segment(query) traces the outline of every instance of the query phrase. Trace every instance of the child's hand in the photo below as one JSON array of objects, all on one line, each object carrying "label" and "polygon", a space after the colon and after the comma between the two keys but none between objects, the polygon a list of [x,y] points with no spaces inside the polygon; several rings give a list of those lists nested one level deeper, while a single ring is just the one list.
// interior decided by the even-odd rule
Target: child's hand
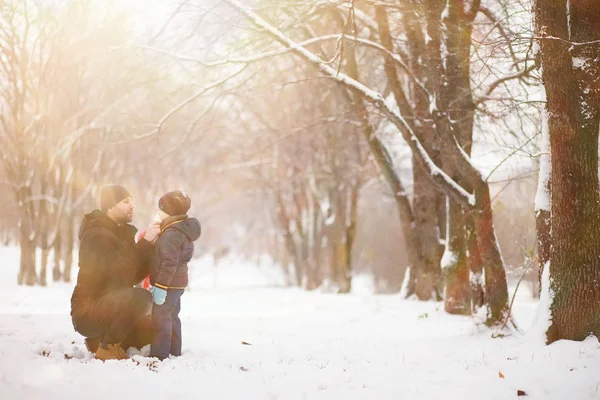
[{"label": "child's hand", "polygon": [[153,286],[150,290],[153,296],[154,301],[157,305],[161,305],[165,302],[167,294],[167,290]]}]

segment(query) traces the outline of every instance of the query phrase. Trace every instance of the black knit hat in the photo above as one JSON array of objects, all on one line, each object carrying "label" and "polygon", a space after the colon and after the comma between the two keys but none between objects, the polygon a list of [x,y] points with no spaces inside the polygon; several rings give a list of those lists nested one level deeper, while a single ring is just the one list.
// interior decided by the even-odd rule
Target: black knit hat
[{"label": "black knit hat", "polygon": [[123,186],[109,184],[102,187],[100,197],[100,207],[102,211],[106,213],[110,209],[124,199],[128,197],[132,197],[130,193]]},{"label": "black knit hat", "polygon": [[167,193],[160,198],[158,204],[160,210],[167,214],[171,216],[178,215],[182,215],[187,213],[191,205],[191,200],[186,193],[180,190],[176,190]]}]

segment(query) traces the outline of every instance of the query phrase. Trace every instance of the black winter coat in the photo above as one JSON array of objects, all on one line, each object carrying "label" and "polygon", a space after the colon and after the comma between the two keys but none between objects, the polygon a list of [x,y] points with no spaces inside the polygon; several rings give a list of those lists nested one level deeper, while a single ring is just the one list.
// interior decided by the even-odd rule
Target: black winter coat
[{"label": "black winter coat", "polygon": [[155,249],[154,254],[151,259],[151,284],[157,287],[165,289],[184,289],[188,284],[188,263],[192,258],[194,251],[194,241],[200,237],[201,233],[201,229],[199,221],[195,218],[189,218],[185,215],[169,217],[163,222],[163,226],[161,234],[155,242]]},{"label": "black winter coat", "polygon": [[137,228],[129,224],[118,225],[100,210],[95,210],[84,216],[79,233],[80,244],[79,253],[79,270],[76,285],[71,300],[71,316],[77,316],[85,313],[88,305],[113,291],[129,288],[143,280],[149,273],[149,262],[155,246],[143,239],[136,244],[135,239]]}]

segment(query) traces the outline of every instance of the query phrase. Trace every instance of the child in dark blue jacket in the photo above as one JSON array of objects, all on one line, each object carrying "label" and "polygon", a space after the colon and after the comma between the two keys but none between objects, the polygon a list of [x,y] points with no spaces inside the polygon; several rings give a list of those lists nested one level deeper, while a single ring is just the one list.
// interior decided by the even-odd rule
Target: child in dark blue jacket
[{"label": "child in dark blue jacket", "polygon": [[152,318],[156,329],[151,346],[150,356],[162,360],[171,355],[180,357],[182,348],[181,321],[179,315],[181,308],[181,297],[188,282],[188,264],[192,258],[194,250],[194,241],[200,237],[201,229],[199,221],[195,218],[188,217],[187,213],[191,204],[190,198],[183,191],[170,191],[159,199],[159,216],[161,220],[161,233],[155,243],[155,252],[150,261],[150,281],[153,286],[151,290],[155,304],[152,310]]}]

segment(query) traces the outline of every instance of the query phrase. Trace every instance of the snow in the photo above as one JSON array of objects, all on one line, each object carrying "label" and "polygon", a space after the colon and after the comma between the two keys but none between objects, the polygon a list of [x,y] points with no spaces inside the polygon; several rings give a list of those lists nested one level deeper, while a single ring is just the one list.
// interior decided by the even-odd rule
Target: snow
[{"label": "snow", "polygon": [[482,272],[476,272],[470,271],[469,274],[469,280],[472,286],[484,287],[484,270],[480,271]]},{"label": "snow", "polygon": [[538,341],[546,342],[546,330],[550,327],[552,319],[550,308],[554,295],[554,293],[551,287],[550,268],[550,261],[547,261],[543,268],[541,282],[540,299],[536,314],[533,321],[532,326],[529,331],[528,335]]},{"label": "snow", "polygon": [[579,57],[573,57],[572,60],[572,67],[575,69],[584,69],[586,66],[588,62],[589,61],[585,58]]},{"label": "snow", "polygon": [[458,259],[458,254],[457,254],[450,249],[450,246],[446,246],[441,261],[441,267],[442,269],[446,269],[450,268],[455,265]]},{"label": "snow", "polygon": [[[73,331],[69,315],[70,284],[54,284],[46,288],[17,286],[18,252],[15,248],[0,248],[0,288],[3,300],[0,304],[0,399],[117,399],[129,397],[149,399],[203,398],[236,399],[368,399],[515,399],[519,390],[524,390],[530,399],[600,399],[600,345],[595,337],[582,342],[560,341],[546,347],[535,335],[513,336],[492,340],[490,329],[474,324],[472,318],[446,315],[442,303],[404,300],[398,295],[373,295],[363,289],[345,296],[281,287],[282,275],[272,263],[263,260],[259,266],[231,257],[214,264],[210,255],[196,260],[192,266],[192,287],[182,298],[183,356],[148,367],[150,359],[138,354],[132,360],[101,362],[93,359],[83,345],[83,338]],[[530,326],[538,304],[523,287],[517,294],[514,310],[517,323],[524,328]]]}]

